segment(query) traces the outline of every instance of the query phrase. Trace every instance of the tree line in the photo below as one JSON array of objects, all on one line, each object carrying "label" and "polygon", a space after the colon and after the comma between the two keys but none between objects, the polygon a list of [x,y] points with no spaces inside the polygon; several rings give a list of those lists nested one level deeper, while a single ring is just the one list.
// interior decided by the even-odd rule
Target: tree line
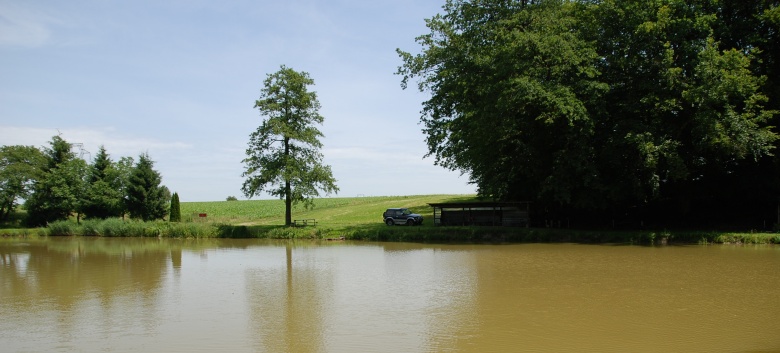
[{"label": "tree line", "polygon": [[780,160],[777,155],[780,99],[780,2],[765,0],[447,0],[442,13],[425,21],[430,31],[418,37],[419,54],[398,50],[403,88],[415,80],[420,90],[431,94],[420,112],[429,152],[438,165],[468,174],[482,196],[500,200],[532,201],[536,220],[554,219],[598,226],[616,224],[671,226],[772,226],[780,217]]},{"label": "tree line", "polygon": [[[154,168],[154,163],[146,152],[141,154],[136,162],[132,157],[123,157],[116,161],[111,159],[105,148],[101,146],[91,163],[79,158],[73,150],[73,145],[59,136],[53,136],[48,147],[40,147],[13,145],[0,147],[0,221],[8,221],[22,202],[26,213],[25,222],[28,227],[43,226],[54,221],[65,220],[75,215],[76,219],[104,219],[114,217],[126,217],[147,221],[165,218],[168,214],[171,194],[168,188],[161,184],[161,175]],[[174,193],[177,204],[179,196]]]}]

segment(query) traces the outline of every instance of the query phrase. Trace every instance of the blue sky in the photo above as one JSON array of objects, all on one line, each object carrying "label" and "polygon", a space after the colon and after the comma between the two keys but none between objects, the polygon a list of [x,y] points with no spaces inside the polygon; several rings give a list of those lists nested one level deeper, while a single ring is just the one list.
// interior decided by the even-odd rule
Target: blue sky
[{"label": "blue sky", "polygon": [[267,74],[275,72],[282,65],[311,74],[321,104],[324,162],[332,167],[340,192],[335,197],[435,194],[470,194],[476,192],[466,176],[434,165],[433,158],[423,158],[427,151],[419,120],[421,104],[427,97],[412,85],[406,91],[400,88],[400,77],[394,74],[401,62],[394,50],[419,51],[414,38],[427,32],[424,20],[440,12],[444,0],[400,0],[176,1],[52,0],[18,1],[0,0],[0,144],[45,146],[58,133],[69,142],[83,144],[85,158],[90,159],[102,144],[113,159],[149,153],[165,184],[185,201],[220,201],[231,195],[242,199],[242,162],[250,133],[260,125],[262,117],[253,107]]}]

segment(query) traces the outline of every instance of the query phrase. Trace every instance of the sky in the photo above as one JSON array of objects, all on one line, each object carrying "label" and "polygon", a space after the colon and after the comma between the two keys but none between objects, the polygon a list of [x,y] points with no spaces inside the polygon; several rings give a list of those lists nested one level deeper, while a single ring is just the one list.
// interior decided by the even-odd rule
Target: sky
[{"label": "sky", "polygon": [[[178,193],[182,202],[224,200],[229,196],[246,199],[241,190],[248,137],[264,119],[254,107],[266,76],[279,70],[282,65],[308,73],[316,84],[308,88],[316,92],[321,105],[324,164],[330,165],[340,191],[323,197],[383,196],[437,194],[473,194],[477,190],[466,175],[434,165],[434,157],[429,157],[419,113],[428,94],[418,91],[413,81],[405,91],[400,86],[401,76],[394,74],[401,63],[395,48],[417,54],[421,48],[414,38],[428,32],[424,20],[440,13],[444,0],[219,0],[139,0],[129,1],[107,0],[0,0],[0,145],[29,145],[46,148],[55,134],[76,145],[74,151],[90,162],[101,144],[113,160],[148,153],[165,186]],[[253,199],[274,198],[263,193]]]}]

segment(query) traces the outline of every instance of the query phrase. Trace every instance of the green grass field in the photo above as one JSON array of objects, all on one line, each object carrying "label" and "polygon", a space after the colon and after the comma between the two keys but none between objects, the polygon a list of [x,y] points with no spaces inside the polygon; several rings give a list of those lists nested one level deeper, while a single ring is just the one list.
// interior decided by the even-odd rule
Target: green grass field
[{"label": "green grass field", "polygon": [[[475,195],[418,195],[414,196],[390,196],[368,197],[338,198],[322,198],[314,200],[314,207],[307,210],[301,205],[296,205],[293,210],[292,219],[316,219],[318,226],[333,229],[343,229],[351,227],[374,224],[383,225],[382,214],[387,208],[396,207],[405,207],[424,216],[425,220],[423,226],[432,226],[432,208],[428,204],[433,203],[476,200]],[[284,216],[285,210],[283,200],[258,200],[203,202],[181,202],[182,221],[199,221],[237,225],[284,225]],[[198,214],[206,214],[206,218],[201,218]]]}]

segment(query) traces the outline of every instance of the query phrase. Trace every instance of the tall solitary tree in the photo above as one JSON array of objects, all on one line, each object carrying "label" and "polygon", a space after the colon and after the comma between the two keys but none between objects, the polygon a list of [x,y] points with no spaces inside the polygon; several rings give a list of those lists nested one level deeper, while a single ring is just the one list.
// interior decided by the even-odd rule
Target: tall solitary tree
[{"label": "tall solitary tree", "polygon": [[267,76],[259,99],[255,101],[255,106],[265,118],[262,123],[250,136],[250,140],[246,151],[244,181],[242,190],[247,197],[251,197],[264,191],[285,200],[285,225],[292,225],[291,207],[298,202],[304,202],[305,206],[310,206],[321,190],[328,194],[339,191],[330,167],[322,163],[323,156],[320,150],[323,144],[318,140],[324,135],[314,124],[322,124],[324,119],[319,113],[320,105],[315,92],[308,91],[308,86],[315,84],[308,73],[295,71],[282,65],[279,71]]}]

